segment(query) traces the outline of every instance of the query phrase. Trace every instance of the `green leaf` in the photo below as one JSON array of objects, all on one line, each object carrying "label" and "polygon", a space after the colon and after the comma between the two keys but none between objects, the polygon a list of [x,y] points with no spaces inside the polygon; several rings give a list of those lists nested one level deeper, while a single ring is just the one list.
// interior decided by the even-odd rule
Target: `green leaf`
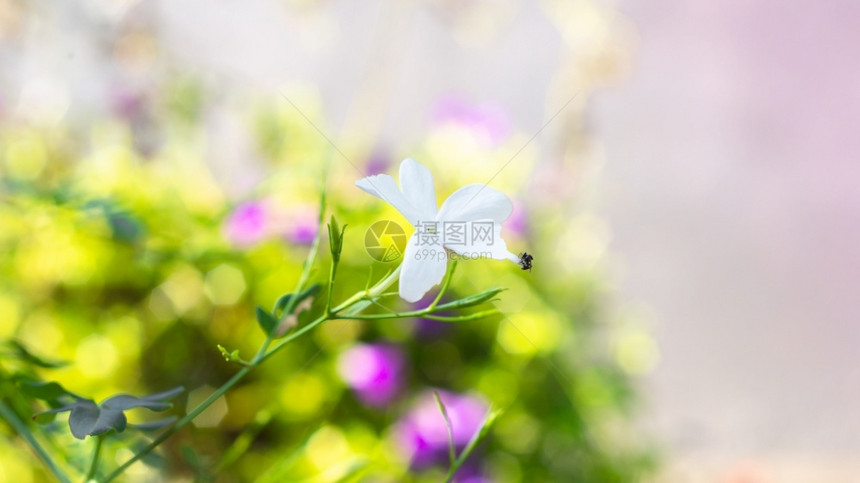
[{"label": "green leaf", "polygon": [[[98,418],[86,434],[93,436],[103,434],[113,430],[119,433],[123,432],[127,426],[127,420],[122,410],[100,408]],[[78,438],[83,440],[83,437]],[[70,422],[72,417],[70,416]],[[74,410],[72,414],[74,415]]]},{"label": "green leaf", "polygon": [[276,329],[278,325],[278,321],[272,314],[267,312],[258,306],[256,309],[256,316],[258,323],[265,334],[269,335]]},{"label": "green leaf", "polygon": [[166,418],[148,422],[135,424],[128,424],[131,428],[142,431],[154,431],[168,426],[174,423],[178,418],[174,416]]},{"label": "green leaf", "polygon": [[501,409],[491,409],[478,431],[472,437],[451,467],[449,473],[444,481],[447,483],[453,480],[455,475],[472,453],[481,441],[485,439],[502,413]]},{"label": "green leaf", "polygon": [[456,459],[456,450],[453,435],[453,430],[449,416],[445,406],[440,397],[437,391],[433,391],[434,398],[445,422],[448,440],[449,456],[449,465],[454,466]]},{"label": "green leaf", "polygon": [[141,399],[160,401],[171,399],[183,393],[186,389],[182,386],[178,386],[168,390],[141,397]]},{"label": "green leaf", "polygon": [[91,431],[99,420],[100,410],[92,400],[80,400],[70,406],[71,413],[69,419],[69,426],[74,437],[78,439],[84,439]]},{"label": "green leaf", "polygon": [[9,340],[5,342],[13,351],[14,356],[28,363],[39,367],[51,369],[54,368],[59,368],[68,365],[68,363],[63,361],[49,361],[32,354],[26,347],[16,340]]},{"label": "green leaf", "polygon": [[171,408],[172,404],[167,402],[163,402],[127,395],[116,395],[107,399],[100,404],[100,408],[108,410],[118,410],[122,411],[141,407],[155,411],[161,411]]},{"label": "green leaf", "polygon": [[180,448],[180,452],[184,460],[189,464],[196,474],[200,474],[202,470],[203,466],[201,459],[194,448],[189,445],[184,445]]},{"label": "green leaf", "polygon": [[486,291],[443,304],[437,305],[434,311],[440,311],[470,307],[482,304],[491,300],[497,295],[507,289],[501,288],[493,288]]},{"label": "green leaf", "polygon": [[[62,412],[57,410],[50,410],[48,411],[40,412],[36,413],[32,416],[32,420],[39,424],[46,424],[54,421],[57,413]],[[67,409],[63,409],[63,411],[67,411]]]},{"label": "green leaf", "polygon": [[293,293],[288,293],[283,295],[277,300],[273,309],[273,314],[281,315],[290,303],[294,295]]},{"label": "green leaf", "polygon": [[343,236],[346,226],[340,227],[333,214],[332,213],[328,226],[328,230],[331,254],[335,263],[339,262],[343,246]]},{"label": "green leaf", "polygon": [[18,382],[22,392],[29,397],[46,401],[51,402],[57,401],[61,398],[65,396],[75,397],[75,395],[69,392],[58,383],[54,382],[30,381],[27,380]]},{"label": "green leaf", "polygon": [[53,419],[53,415],[62,412],[70,411],[69,426],[73,436],[79,439],[83,439],[87,436],[100,435],[113,430],[119,433],[123,432],[128,424],[124,411],[130,409],[141,407],[156,411],[165,410],[173,405],[162,401],[176,396],[185,390],[181,386],[169,390],[147,396],[139,397],[127,395],[117,395],[106,399],[98,406],[90,399],[79,398],[74,402],[61,407],[37,413],[32,418],[41,423],[47,422]]},{"label": "green leaf", "polygon": [[273,312],[276,317],[282,318],[286,315],[285,311],[290,307],[295,308],[308,297],[315,296],[320,292],[322,285],[317,282],[301,292],[294,302],[292,300],[295,294],[289,293],[284,295],[279,298],[275,305]]}]

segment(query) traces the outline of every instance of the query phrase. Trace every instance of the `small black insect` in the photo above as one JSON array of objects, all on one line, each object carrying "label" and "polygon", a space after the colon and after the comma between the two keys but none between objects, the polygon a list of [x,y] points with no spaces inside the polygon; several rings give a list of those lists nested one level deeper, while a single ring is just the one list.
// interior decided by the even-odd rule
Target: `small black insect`
[{"label": "small black insect", "polygon": [[519,255],[519,263],[522,270],[527,270],[531,271],[532,269],[533,255],[526,253],[528,252],[524,252]]}]

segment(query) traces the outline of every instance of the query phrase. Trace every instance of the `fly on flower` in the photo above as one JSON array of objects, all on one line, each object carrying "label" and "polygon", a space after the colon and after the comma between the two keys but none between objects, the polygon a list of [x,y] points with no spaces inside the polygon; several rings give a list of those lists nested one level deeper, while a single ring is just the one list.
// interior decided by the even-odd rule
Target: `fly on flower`
[{"label": "fly on flower", "polygon": [[407,302],[417,302],[435,285],[440,283],[445,274],[450,251],[464,258],[490,258],[498,260],[508,260],[522,266],[521,258],[508,250],[501,236],[502,222],[509,217],[513,209],[510,199],[500,191],[482,184],[470,184],[459,189],[449,196],[438,209],[432,173],[426,167],[414,160],[407,158],[401,163],[399,172],[400,188],[391,176],[383,174],[365,177],[357,181],[356,185],[364,191],[389,203],[403,215],[416,229],[407,242],[399,280],[399,295]]},{"label": "fly on flower", "polygon": [[527,270],[531,272],[533,266],[533,262],[534,256],[526,252],[522,252],[519,257],[519,263],[522,270]]}]

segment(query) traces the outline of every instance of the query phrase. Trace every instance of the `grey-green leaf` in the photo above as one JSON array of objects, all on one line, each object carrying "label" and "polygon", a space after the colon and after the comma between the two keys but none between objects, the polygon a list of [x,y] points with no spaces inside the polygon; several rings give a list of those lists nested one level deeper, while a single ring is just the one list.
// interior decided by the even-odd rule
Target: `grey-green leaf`
[{"label": "grey-green leaf", "polygon": [[100,411],[93,401],[87,400],[81,400],[71,405],[71,413],[69,417],[69,426],[74,437],[78,439],[84,439],[92,430],[99,418]]},{"label": "grey-green leaf", "polygon": [[152,431],[160,429],[170,425],[174,423],[178,419],[174,416],[171,417],[143,423],[128,425],[131,427],[138,430],[145,431]]},{"label": "grey-green leaf", "polygon": [[125,431],[127,424],[127,420],[122,410],[110,409],[101,408],[99,414],[98,418],[88,433],[90,435],[98,435],[106,433],[112,429],[119,433]]},{"label": "grey-green leaf", "polygon": [[100,404],[100,407],[106,410],[117,410],[122,411],[134,408],[143,407],[155,411],[162,411],[172,407],[172,403],[162,402],[155,400],[137,397],[129,395],[117,395],[107,399]]},{"label": "grey-green leaf", "polygon": [[183,393],[185,389],[183,386],[178,386],[168,390],[153,394],[140,397],[143,399],[154,401],[161,401],[171,399]]}]

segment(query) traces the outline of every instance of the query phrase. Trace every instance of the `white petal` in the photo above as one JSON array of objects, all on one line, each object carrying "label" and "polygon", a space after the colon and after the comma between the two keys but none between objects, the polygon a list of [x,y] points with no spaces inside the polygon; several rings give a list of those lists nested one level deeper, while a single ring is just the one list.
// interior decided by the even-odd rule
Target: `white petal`
[{"label": "white petal", "polygon": [[510,260],[519,264],[519,257],[508,251],[506,244],[501,235],[502,224],[491,220],[476,220],[478,221],[464,223],[465,229],[464,237],[453,242],[448,230],[447,224],[443,222],[440,230],[444,246],[466,259],[475,259],[490,258],[498,260]]},{"label": "white petal", "polygon": [[509,198],[501,192],[484,184],[472,184],[463,187],[451,194],[442,205],[436,218],[441,221],[458,221],[491,220],[497,223],[501,223],[510,216],[513,206]]},{"label": "white petal", "polygon": [[418,245],[419,236],[414,232],[408,241],[401,267],[399,282],[399,296],[409,302],[417,302],[435,285],[440,283],[446,272],[448,255],[440,245]]},{"label": "white petal", "polygon": [[397,186],[396,182],[391,176],[384,174],[380,174],[363,178],[355,182],[356,186],[368,193],[381,199],[389,203],[403,215],[411,224],[415,225],[421,220],[427,218],[422,218],[420,212],[403,194]]},{"label": "white petal", "polygon": [[424,166],[411,158],[407,158],[401,163],[399,173],[399,178],[401,190],[408,201],[419,211],[419,215],[423,217],[422,221],[432,221],[436,219],[437,209],[436,195],[432,173]]}]

